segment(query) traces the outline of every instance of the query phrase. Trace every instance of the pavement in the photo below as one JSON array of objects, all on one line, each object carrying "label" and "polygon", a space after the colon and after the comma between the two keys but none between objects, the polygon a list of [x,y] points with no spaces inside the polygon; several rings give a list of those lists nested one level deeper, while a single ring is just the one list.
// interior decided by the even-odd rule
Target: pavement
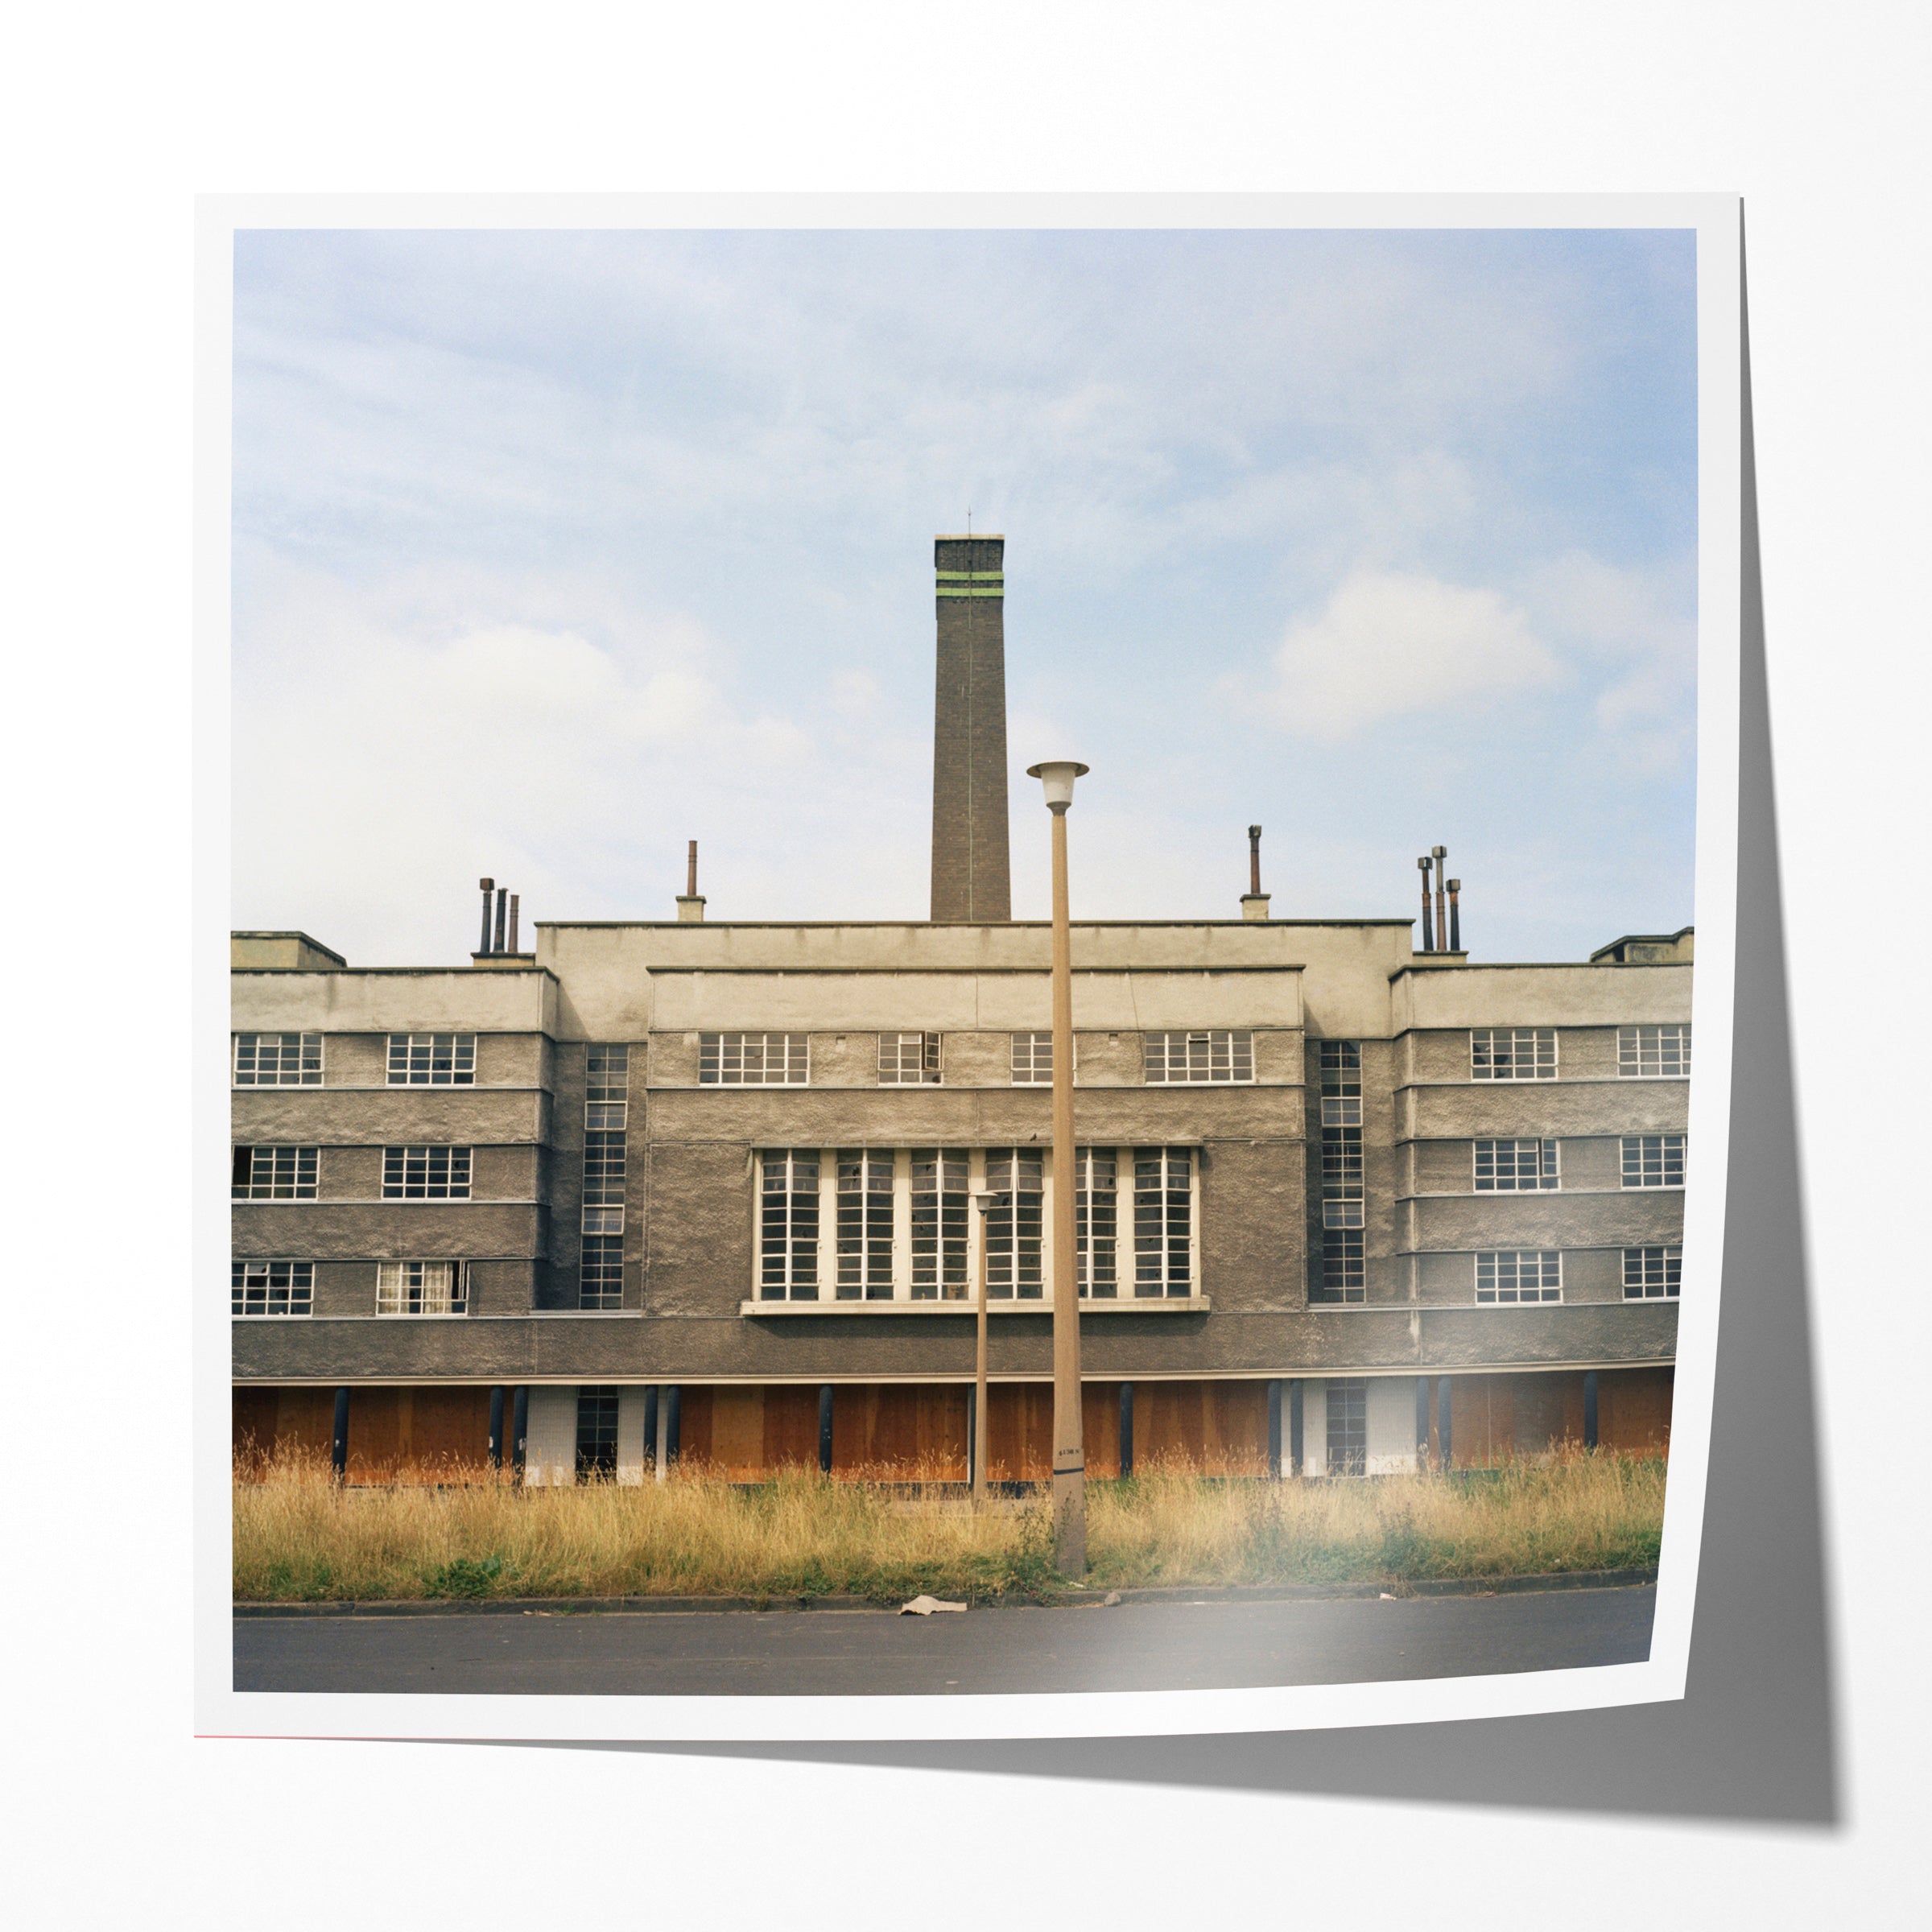
[{"label": "pavement", "polygon": [[1271,1600],[1208,1598],[1060,1608],[999,1607],[923,1618],[866,1609],[577,1614],[527,1611],[514,1615],[416,1614],[234,1618],[234,1686],[237,1690],[540,1695],[909,1695],[1232,1688],[1513,1673],[1645,1661],[1649,1653],[1656,1588],[1645,1585],[1393,1599]]}]

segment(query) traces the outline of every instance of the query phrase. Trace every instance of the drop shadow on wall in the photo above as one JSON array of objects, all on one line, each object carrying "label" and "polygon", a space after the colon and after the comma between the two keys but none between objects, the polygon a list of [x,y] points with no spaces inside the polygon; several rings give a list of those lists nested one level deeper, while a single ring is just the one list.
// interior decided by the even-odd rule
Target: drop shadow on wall
[{"label": "drop shadow on wall", "polygon": [[1840,1818],[1832,1664],[1825,1592],[1825,1552],[1765,655],[1747,320],[1743,345],[1743,609],[1738,953],[1731,1150],[1720,1355],[1715,1384],[1707,1517],[1686,1696],[1682,1703],[1468,1722],[1284,1733],[1089,1740],[865,1744],[636,1744],[564,1746],[1323,1795],[1831,1826]]}]

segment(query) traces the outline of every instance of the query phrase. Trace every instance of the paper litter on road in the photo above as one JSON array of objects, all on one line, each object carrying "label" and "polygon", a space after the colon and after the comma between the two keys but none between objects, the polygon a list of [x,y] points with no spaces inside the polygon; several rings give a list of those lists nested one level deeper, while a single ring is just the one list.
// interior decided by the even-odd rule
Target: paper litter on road
[{"label": "paper litter on road", "polygon": [[964,1612],[968,1607],[964,1603],[940,1600],[924,1593],[902,1605],[900,1614],[928,1616],[936,1612]]}]

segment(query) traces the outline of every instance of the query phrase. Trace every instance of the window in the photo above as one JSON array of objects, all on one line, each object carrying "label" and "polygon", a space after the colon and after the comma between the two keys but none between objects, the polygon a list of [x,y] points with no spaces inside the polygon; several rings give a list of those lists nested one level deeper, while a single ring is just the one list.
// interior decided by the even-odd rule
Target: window
[{"label": "window", "polygon": [[819,1197],[820,1159],[816,1150],[766,1150],[762,1155],[759,1298],[766,1300],[818,1299]]},{"label": "window", "polygon": [[940,1035],[936,1033],[881,1034],[878,1041],[878,1077],[880,1084],[937,1084],[940,1079]]},{"label": "window", "polygon": [[583,1200],[585,1232],[617,1233],[622,1232],[626,1160],[626,1135],[623,1131],[586,1133]]},{"label": "window", "polygon": [[578,1482],[611,1481],[616,1476],[619,1405],[619,1393],[613,1388],[592,1387],[580,1389],[577,1407],[575,1473]]},{"label": "window", "polygon": [[1329,1228],[1360,1228],[1363,1224],[1364,1189],[1361,1129],[1358,1126],[1322,1128],[1321,1149],[1323,1225]]},{"label": "window", "polygon": [[1680,1078],[1690,1075],[1691,1056],[1691,1029],[1689,1024],[1624,1026],[1619,1029],[1619,1075],[1624,1078]]},{"label": "window", "polygon": [[384,1151],[383,1198],[386,1199],[468,1199],[470,1195],[471,1149],[440,1146],[388,1146]]},{"label": "window", "polygon": [[986,1154],[986,1178],[988,1191],[1009,1197],[1006,1204],[993,1206],[985,1216],[989,1298],[1043,1299],[1042,1268],[1042,1156],[1037,1149],[992,1148]]},{"label": "window", "polygon": [[1473,1030],[1471,1035],[1471,1079],[1476,1080],[1554,1080],[1557,1076],[1557,1037],[1554,1029],[1517,1029]]},{"label": "window", "polygon": [[586,1129],[621,1133],[627,1125],[628,1076],[628,1046],[624,1044],[591,1045],[587,1055]]},{"label": "window", "polygon": [[467,1269],[463,1263],[449,1261],[415,1261],[378,1263],[377,1307],[378,1315],[454,1315],[464,1314],[466,1307]]},{"label": "window", "polygon": [[1150,1033],[1144,1036],[1145,1080],[1148,1084],[1210,1084],[1253,1081],[1253,1035],[1248,1030]]},{"label": "window", "polygon": [[1051,1031],[1014,1033],[1011,1036],[1011,1075],[1013,1084],[1051,1084],[1052,1076],[1052,1034]]},{"label": "window", "polygon": [[1331,1476],[1360,1476],[1366,1473],[1366,1378],[1328,1379],[1326,1386],[1326,1472]]},{"label": "window", "polygon": [[700,1080],[702,1084],[803,1084],[808,1078],[808,1036],[803,1034],[729,1033],[700,1034]]},{"label": "window", "polygon": [[234,1261],[231,1263],[231,1316],[307,1316],[312,1312],[313,1262],[288,1261]]},{"label": "window", "polygon": [[1323,1041],[1320,1046],[1320,1089],[1323,1126],[1360,1126],[1361,1123],[1361,1071],[1360,1042],[1347,1041]]},{"label": "window", "polygon": [[583,1236],[580,1274],[580,1310],[615,1310],[622,1307],[622,1239],[621,1234],[591,1234]]},{"label": "window", "polygon": [[912,1249],[911,1298],[914,1299],[963,1299],[970,1297],[968,1266],[968,1157],[965,1149],[914,1149],[910,1162]]},{"label": "window", "polygon": [[1559,1251],[1501,1251],[1476,1255],[1476,1301],[1480,1304],[1513,1304],[1561,1301],[1561,1256]]},{"label": "window", "polygon": [[1191,1260],[1192,1151],[1186,1148],[1150,1148],[1134,1151],[1134,1200],[1135,1290],[1136,1298],[1188,1297],[1193,1291]]},{"label": "window", "polygon": [[1098,1298],[1117,1298],[1117,1158],[1112,1148],[1076,1149],[1075,1167],[1076,1268],[1080,1294]]},{"label": "window", "polygon": [[312,1146],[237,1146],[233,1150],[231,1196],[238,1199],[314,1199],[316,1196],[319,1149]]},{"label": "window", "polygon": [[321,1084],[322,1079],[322,1035],[319,1033],[242,1033],[233,1036],[233,1084],[237,1088]]},{"label": "window", "polygon": [[1329,1305],[1363,1302],[1366,1297],[1363,1231],[1358,1227],[1323,1229],[1320,1282],[1311,1285],[1309,1297],[1311,1303]]},{"label": "window", "polygon": [[1559,1186],[1558,1142],[1553,1139],[1478,1140],[1474,1145],[1475,1189],[1478,1191],[1516,1191],[1556,1188]]},{"label": "window", "polygon": [[1623,1288],[1625,1299],[1675,1298],[1680,1294],[1682,1246],[1674,1245],[1649,1245],[1623,1249]]},{"label": "window", "polygon": [[893,1292],[894,1154],[884,1150],[841,1150],[837,1155],[836,1185],[837,1298],[891,1299]]},{"label": "window", "polygon": [[444,1085],[474,1084],[475,1035],[472,1033],[390,1034],[388,1043],[387,1084]]},{"label": "window", "polygon": [[1621,1185],[1627,1189],[1677,1188],[1685,1185],[1686,1137],[1682,1134],[1624,1136],[1621,1141]]}]

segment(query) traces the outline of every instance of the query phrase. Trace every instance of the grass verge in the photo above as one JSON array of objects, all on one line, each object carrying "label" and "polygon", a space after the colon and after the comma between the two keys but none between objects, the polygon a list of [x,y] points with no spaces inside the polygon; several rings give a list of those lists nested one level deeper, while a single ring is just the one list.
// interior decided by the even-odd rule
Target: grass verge
[{"label": "grass verge", "polygon": [[[325,1459],[297,1455],[238,1473],[233,1492],[233,1592],[237,1601],[718,1595],[757,1599],[850,1594],[889,1603],[924,1591],[952,1599],[1054,1601],[1066,1588],[1052,1569],[1050,1509],[1044,1499],[982,1510],[908,1504],[902,1482],[835,1482],[803,1471],[744,1488],[690,1468],[660,1484],[520,1489],[473,1471],[452,1472],[449,1485],[341,1489],[331,1482]],[[1662,1460],[1575,1451],[1489,1471],[1312,1482],[1204,1480],[1183,1464],[1088,1486],[1088,1587],[1343,1583],[1397,1587],[1433,1578],[1474,1578],[1637,1567],[1657,1561],[1665,1488]]]}]

